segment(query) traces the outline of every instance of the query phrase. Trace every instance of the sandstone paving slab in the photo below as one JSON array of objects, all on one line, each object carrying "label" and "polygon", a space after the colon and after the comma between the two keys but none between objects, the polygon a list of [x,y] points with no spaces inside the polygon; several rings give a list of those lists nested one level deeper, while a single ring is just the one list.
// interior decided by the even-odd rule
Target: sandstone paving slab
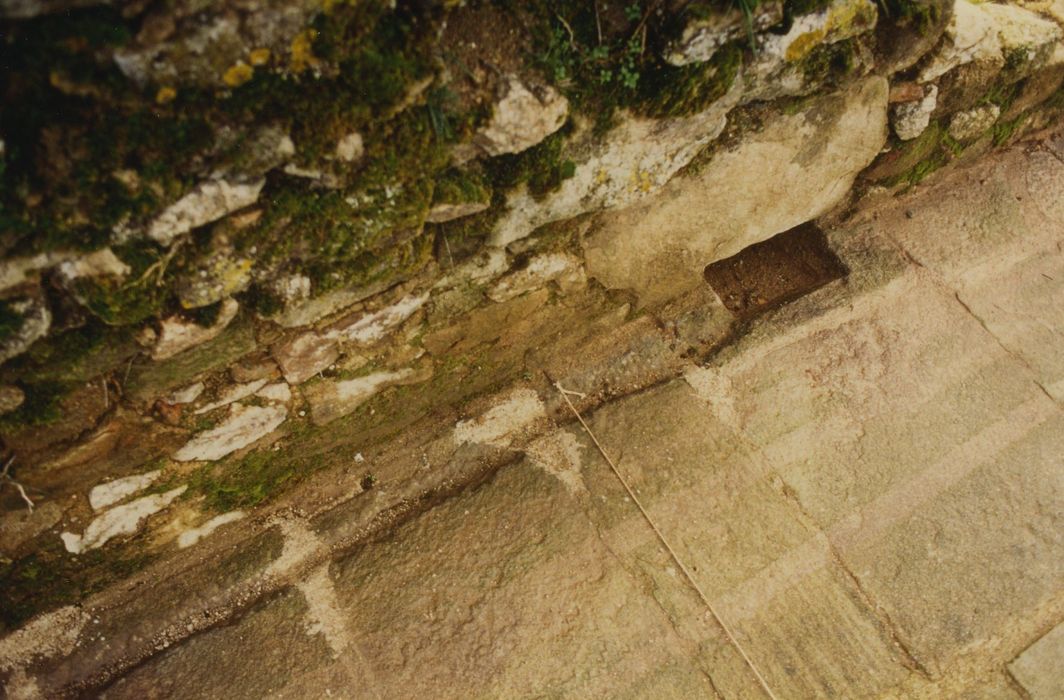
[{"label": "sandstone paving slab", "polygon": [[963,305],[919,267],[834,313],[826,314],[790,335],[781,327],[772,342],[750,343],[687,377],[713,413],[731,424],[756,450],[800,508],[823,533],[867,599],[891,621],[897,638],[920,668],[935,676],[962,654],[994,641],[1004,648],[1021,643],[1039,621],[1029,613],[1049,604],[1064,586],[1063,545],[1058,517],[1064,510],[1064,445],[1060,407],[1040,390],[1029,365],[1002,346]]},{"label": "sandstone paving slab", "polygon": [[[874,697],[904,680],[911,673],[905,657],[845,571],[837,564],[823,535],[805,523],[799,511],[773,482],[760,460],[727,425],[713,417],[688,384],[679,380],[604,407],[595,413],[589,424],[675,550],[710,602],[733,631],[778,697]],[[665,608],[682,618],[685,605],[674,601],[674,584],[688,585],[607,467],[588,444],[584,475],[594,506],[592,516],[618,557],[646,577]],[[737,684],[752,677],[750,670],[740,667],[738,672],[713,676],[726,697],[757,697],[759,689]]]},{"label": "sandstone paving slab", "polygon": [[377,680],[377,690],[382,697],[715,697],[710,669],[703,667],[696,652],[651,597],[608,552],[568,484],[527,460],[503,469],[493,481],[478,490],[450,500],[332,567],[338,602],[348,620],[348,630]]},{"label": "sandstone paving slab", "polygon": [[[322,635],[308,632],[307,605],[298,591],[289,590],[266,602],[237,621],[196,636],[181,646],[155,657],[119,680],[101,694],[101,698],[262,698],[284,688],[293,677],[312,673],[328,664],[332,657],[329,647]],[[354,682],[348,677],[348,686]]]},{"label": "sandstone paving slab", "polygon": [[1064,623],[1057,625],[1017,657],[1009,666],[1009,670],[1033,700],[1046,700],[1064,697]]},{"label": "sandstone paving slab", "polygon": [[1064,295],[1064,161],[1048,151],[1037,150],[1030,153],[1009,153],[998,163],[959,173],[936,184],[928,194],[914,198],[904,206],[905,216],[899,211],[885,214],[881,224],[906,252],[936,275],[977,316],[995,338],[1034,369],[1039,381],[1059,402],[1064,398]]}]

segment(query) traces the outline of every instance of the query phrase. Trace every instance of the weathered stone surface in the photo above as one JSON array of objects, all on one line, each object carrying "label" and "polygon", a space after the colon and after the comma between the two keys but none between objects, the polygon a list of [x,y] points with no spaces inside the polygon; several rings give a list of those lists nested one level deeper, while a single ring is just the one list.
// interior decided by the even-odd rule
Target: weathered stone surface
[{"label": "weathered stone surface", "polygon": [[174,283],[174,288],[182,306],[186,308],[199,308],[221,301],[247,289],[252,280],[253,259],[238,255],[230,247],[222,245],[216,248],[197,262]]},{"label": "weathered stone surface", "polygon": [[110,248],[103,248],[86,255],[62,262],[58,266],[58,271],[63,280],[67,282],[86,277],[111,276],[122,278],[129,274],[130,270],[129,266],[117,257]]},{"label": "weathered stone surface", "polygon": [[360,405],[385,388],[399,384],[404,384],[423,380],[427,377],[411,368],[405,368],[400,370],[376,372],[351,379],[335,381],[323,380],[311,383],[303,387],[302,392],[311,407],[311,415],[315,424],[324,425],[357,409]]},{"label": "weathered stone surface", "polygon": [[[831,546],[772,479],[760,450],[737,441],[726,417],[707,411],[692,389],[679,380],[599,409],[589,420],[590,427],[708,599],[737,636],[777,697],[875,697],[908,676],[904,659],[846,571],[832,556]],[[583,480],[590,492],[591,514],[611,550],[629,569],[643,577],[681,630],[707,638],[709,632],[693,622],[698,608],[670,583],[685,583],[654,534],[589,441],[581,435],[584,458]],[[741,662],[734,667],[716,655],[710,674],[723,697],[754,697],[758,690]]]},{"label": "weathered stone surface", "polygon": [[1009,665],[1009,670],[1027,692],[1032,700],[1050,700],[1064,696],[1064,678],[1059,670],[1064,667],[1064,624],[1059,624],[1028,648]]},{"label": "weathered stone surface", "polygon": [[200,415],[217,409],[243,399],[256,393],[266,385],[269,379],[261,378],[250,382],[236,384],[226,387],[216,396],[215,400],[198,407],[194,412],[195,415]]},{"label": "weathered stone surface", "polygon": [[272,349],[273,357],[277,362],[287,382],[293,385],[301,384],[331,365],[339,358],[340,353],[337,342],[325,334],[313,331],[300,335]]},{"label": "weathered stone surface", "polygon": [[519,77],[510,75],[501,85],[502,94],[493,107],[493,112],[490,121],[478,130],[473,143],[490,156],[518,153],[538,143],[562,127],[568,114],[569,105],[567,99],[551,86],[541,85],[530,86]]},{"label": "weathered stone surface", "polygon": [[[298,591],[290,590],[252,610],[238,625],[221,627],[197,638],[186,648],[163,654],[103,691],[102,698],[153,698],[201,696],[254,699],[273,695],[290,681],[328,664],[332,656],[323,635],[309,633],[308,626],[309,607]],[[342,675],[343,685],[334,686],[337,697],[362,695],[367,679]]]},{"label": "weathered stone surface", "polygon": [[916,138],[922,134],[927,127],[937,104],[938,87],[934,85],[927,85],[924,90],[924,95],[919,99],[907,102],[903,102],[893,105],[891,109],[891,124],[897,137],[903,141]]},{"label": "weathered stone surface", "polygon": [[808,110],[789,116],[780,116],[734,148],[719,152],[697,175],[677,180],[647,203],[603,216],[585,243],[588,273],[610,288],[634,288],[646,300],[660,299],[701,284],[704,266],[824,213],[839,202],[858,173],[876,156],[886,139],[887,85],[883,78],[867,78],[845,93],[821,99]]},{"label": "weathered stone surface", "polygon": [[686,19],[679,36],[665,48],[664,59],[675,67],[709,60],[721,46],[729,42],[746,36],[749,30],[762,31],[783,20],[783,2],[773,1],[760,3],[755,6],[749,23],[739,6],[729,6],[725,9],[704,9],[702,15],[691,13]]},{"label": "weathered stone surface", "polygon": [[274,0],[254,0],[238,5],[242,12],[227,4],[206,7],[194,1],[182,1],[150,13],[135,41],[115,54],[115,62],[125,75],[139,84],[174,85],[233,88],[250,78],[258,58],[255,52],[264,50],[267,63],[271,55],[286,57],[294,40],[319,6],[308,0],[281,3]]},{"label": "weathered stone surface", "polygon": [[954,71],[960,71],[949,77],[949,85],[943,85],[944,103],[951,106],[960,100],[953,93],[960,92],[969,96],[961,105],[986,89],[1003,69],[1007,69],[1004,79],[1013,81],[1026,76],[1047,62],[1062,34],[1061,27],[1017,5],[989,3],[973,3],[966,0],[955,0],[952,17],[940,45],[920,69],[919,80],[923,82],[934,81]]},{"label": "weathered stone surface", "polygon": [[[811,75],[805,62],[816,50],[869,33],[875,26],[878,13],[876,5],[869,0],[834,0],[823,8],[811,13],[795,17],[786,33],[764,32],[757,37],[757,51],[751,63],[743,67],[742,76],[744,87],[743,101],[766,100],[785,96],[806,94],[820,86],[815,79],[821,76]],[[852,58],[859,63],[864,61],[859,52]]]},{"label": "weathered stone surface", "polygon": [[[914,218],[892,217],[889,223],[896,238],[915,259],[939,276],[1003,346],[1034,370],[1037,382],[1060,401],[1064,396],[1064,357],[1056,350],[1064,323],[1064,290],[1054,283],[1064,275],[1064,256],[1060,248],[1059,222],[1064,220],[1064,164],[1052,153],[1037,150],[1024,159],[1016,157],[983,174],[980,179],[961,179],[965,186],[951,196],[952,207],[947,211],[920,203],[911,209]],[[939,232],[936,236],[925,235],[930,228]],[[1009,285],[1000,284],[1000,279],[1010,279]]]},{"label": "weathered stone surface", "polygon": [[258,406],[246,406],[238,403],[232,405],[226,418],[216,427],[197,434],[172,456],[174,460],[181,461],[211,461],[220,459],[233,452],[252,444],[278,427],[287,418],[287,409],[281,405]]},{"label": "weathered stone surface", "polygon": [[490,206],[490,202],[465,202],[461,203],[443,203],[434,205],[429,211],[426,217],[426,222],[431,223],[442,223],[478,213],[485,210]]},{"label": "weathered stone surface", "polygon": [[605,139],[595,139],[589,128],[574,140],[574,176],[563,181],[557,191],[538,199],[522,188],[507,197],[508,210],[494,227],[491,237],[492,244],[503,246],[527,236],[535,229],[544,224],[573,217],[588,211],[619,206],[638,200],[658,190],[724,129],[727,112],[738,102],[741,92],[740,81],[736,81],[731,90],[719,100],[700,113],[687,117],[659,120],[625,116]]},{"label": "weathered stone surface", "polygon": [[403,298],[394,304],[371,313],[357,312],[338,321],[328,328],[320,331],[309,331],[274,347],[271,351],[287,381],[294,385],[301,383],[330,366],[339,358],[341,345],[369,346],[383,339],[389,331],[405,321],[420,309],[428,299],[428,294],[415,294]]},{"label": "weathered stone surface", "polygon": [[506,301],[529,291],[543,287],[549,282],[557,282],[563,291],[569,292],[583,285],[586,279],[581,259],[573,255],[561,253],[549,253],[532,258],[525,267],[501,278],[487,292],[489,299],[498,302]]},{"label": "weathered stone surface", "polygon": [[234,299],[227,299],[222,302],[217,317],[212,325],[205,327],[179,316],[164,319],[160,322],[158,336],[151,353],[153,360],[165,360],[193,347],[200,345],[216,337],[226,328],[236,315],[240,305]]},{"label": "weathered stone surface", "polygon": [[0,385],[0,415],[11,412],[19,407],[23,402],[25,398],[24,392],[18,387],[14,385]]},{"label": "weathered stone surface", "polygon": [[0,364],[24,352],[36,341],[46,335],[51,326],[52,316],[44,299],[37,296],[32,296],[0,301],[5,307],[5,312],[14,315],[19,321],[12,323],[10,329],[0,340]]},{"label": "weathered stone surface", "polygon": [[207,520],[198,526],[184,531],[178,536],[177,543],[178,547],[184,549],[192,546],[211,534],[216,530],[226,524],[240,520],[244,518],[246,514],[242,511],[231,511],[214,517]]},{"label": "weathered stone surface", "polygon": [[363,137],[357,132],[351,132],[343,137],[337,144],[335,154],[338,159],[345,162],[354,162],[359,160],[363,156],[364,150]]},{"label": "weathered stone surface", "polygon": [[958,141],[967,141],[975,138],[987,132],[997,120],[1001,112],[1000,107],[993,104],[988,104],[965,111],[956,113],[951,119],[948,130],[949,135]]},{"label": "weathered stone surface", "polygon": [[166,247],[172,244],[175,239],[193,229],[217,220],[230,213],[253,204],[257,201],[265,181],[261,179],[248,182],[232,181],[222,178],[205,181],[196,186],[192,190],[159,214],[147,227],[146,236]]}]

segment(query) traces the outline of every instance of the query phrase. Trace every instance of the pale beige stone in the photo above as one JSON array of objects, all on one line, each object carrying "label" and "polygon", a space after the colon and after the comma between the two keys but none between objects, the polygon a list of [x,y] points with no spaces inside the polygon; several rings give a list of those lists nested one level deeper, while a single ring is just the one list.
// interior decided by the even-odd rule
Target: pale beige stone
[{"label": "pale beige stone", "polygon": [[567,99],[554,88],[546,85],[529,87],[520,77],[510,75],[504,80],[502,97],[494,104],[492,115],[488,123],[479,129],[474,137],[474,143],[490,156],[518,153],[538,143],[562,127],[566,119],[569,107]]},{"label": "pale beige stone", "polygon": [[181,316],[175,316],[163,319],[159,323],[158,335],[151,353],[152,359],[158,361],[168,359],[188,349],[206,342],[218,336],[235,317],[240,306],[234,299],[227,299],[222,302],[217,318],[211,326],[202,326]]},{"label": "pale beige stone", "polygon": [[633,288],[646,300],[663,299],[701,284],[704,266],[826,212],[844,198],[857,174],[877,155],[887,136],[887,82],[880,77],[862,81],[845,93],[820,99],[809,109],[794,115],[780,115],[733,148],[720,151],[697,175],[677,180],[646,203],[603,216],[585,245],[588,273],[609,288]]},{"label": "pale beige stone", "polygon": [[1016,658],[1009,666],[1009,670],[1027,692],[1032,700],[1053,700],[1064,697],[1064,641],[1064,624],[1058,624]]}]

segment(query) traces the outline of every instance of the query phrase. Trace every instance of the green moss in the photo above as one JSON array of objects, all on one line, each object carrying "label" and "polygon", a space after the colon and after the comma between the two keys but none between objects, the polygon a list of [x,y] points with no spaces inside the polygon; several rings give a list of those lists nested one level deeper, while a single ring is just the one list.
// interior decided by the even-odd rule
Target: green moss
[{"label": "green moss", "polygon": [[786,0],[784,7],[785,15],[789,17],[795,17],[821,11],[826,8],[831,4],[832,0]]},{"label": "green moss", "polygon": [[948,163],[961,152],[962,146],[948,135],[945,128],[937,122],[932,122],[921,136],[905,145],[904,161],[912,164],[899,175],[889,180],[886,184],[893,185],[904,183],[910,186],[918,184],[928,176]]},{"label": "green moss", "polygon": [[20,379],[27,382],[57,382],[68,383],[85,382],[122,366],[137,350],[130,331],[108,327],[101,323],[90,320],[85,326],[60,333],[38,341],[25,353],[5,364],[0,375],[11,380]]},{"label": "green moss", "polygon": [[654,67],[648,74],[638,107],[641,112],[654,117],[671,117],[682,116],[701,111],[723,96],[732,85],[741,64],[742,50],[734,42],[717,50],[710,60],[681,67],[660,64]]},{"label": "green moss", "polygon": [[189,493],[204,496],[206,506],[218,512],[226,512],[234,509],[254,507],[286,487],[290,487],[315,470],[315,465],[305,458],[299,446],[292,445],[277,451],[267,449],[254,451],[241,458],[206,467],[193,475],[189,481]]},{"label": "green moss", "polygon": [[485,177],[477,171],[457,168],[449,168],[441,173],[436,179],[433,197],[433,205],[442,203],[453,204],[477,202],[488,202],[491,198],[491,189]]},{"label": "green moss", "polygon": [[1028,118],[1029,114],[1025,112],[1012,119],[1004,119],[1000,120],[992,127],[991,132],[994,146],[1000,146],[1008,142],[1022,126]]},{"label": "green moss", "polygon": [[40,539],[33,553],[0,567],[0,629],[13,630],[38,613],[78,602],[109,585],[126,578],[148,565],[157,555],[144,551],[142,544],[136,540],[120,546],[90,550],[75,557],[66,552],[59,537],[51,536]]},{"label": "green moss", "polygon": [[0,300],[0,343],[8,338],[15,335],[21,328],[24,323],[23,316],[16,312],[9,301]]},{"label": "green moss", "polygon": [[76,292],[84,301],[86,307],[106,324],[116,326],[138,323],[159,313],[171,296],[166,284],[167,276],[166,260],[161,249],[149,242],[139,242],[116,247],[115,254],[131,267],[131,273],[125,278],[120,280],[112,277],[82,278],[75,283]]},{"label": "green moss", "polygon": [[503,155],[491,159],[485,165],[488,177],[496,191],[511,189],[521,184],[527,185],[529,191],[535,198],[540,199],[559,188],[562,182],[575,174],[575,163],[565,156],[566,141],[572,130],[571,122],[567,124],[538,144],[520,153]]},{"label": "green moss", "polygon": [[857,41],[853,39],[843,41],[818,45],[802,60],[801,67],[806,84],[822,84],[837,80],[851,74],[856,64],[857,48]]},{"label": "green moss", "polygon": [[883,14],[895,24],[904,27],[911,27],[921,35],[925,35],[940,23],[942,19],[942,5],[937,2],[926,0],[877,0],[878,5]]},{"label": "green moss", "polygon": [[23,403],[14,411],[0,416],[0,428],[11,431],[27,427],[50,424],[61,418],[60,404],[71,388],[69,384],[56,381],[40,381],[36,383],[18,383],[25,396]]}]

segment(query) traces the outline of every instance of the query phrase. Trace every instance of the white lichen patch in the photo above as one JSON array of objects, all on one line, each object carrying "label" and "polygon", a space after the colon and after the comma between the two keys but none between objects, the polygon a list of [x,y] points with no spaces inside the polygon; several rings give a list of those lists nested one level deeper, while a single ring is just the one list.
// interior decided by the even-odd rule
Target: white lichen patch
[{"label": "white lichen patch", "polygon": [[213,517],[197,527],[189,529],[181,533],[177,539],[177,544],[179,548],[185,548],[190,547],[211,534],[220,527],[226,524],[237,521],[245,517],[246,514],[242,511],[231,511],[226,513]]},{"label": "white lichen patch", "polygon": [[113,276],[122,278],[130,273],[130,267],[116,256],[110,248],[104,248],[82,256],[63,262],[58,267],[59,274],[66,281],[72,281],[80,278],[104,276]]},{"label": "white lichen patch", "polygon": [[279,426],[287,418],[287,409],[280,405],[272,405],[261,407],[235,404],[230,407],[229,415],[219,426],[196,435],[172,456],[176,461],[212,461],[220,459],[237,450],[247,446],[267,435]]},{"label": "white lichen patch", "polygon": [[108,510],[93,520],[81,535],[65,532],[61,534],[61,538],[68,552],[78,554],[88,550],[98,548],[114,537],[133,534],[138,530],[147,518],[165,508],[186,490],[188,486],[182,486],[163,493],[146,496]]},{"label": "white lichen patch", "polygon": [[246,383],[233,385],[224,390],[216,401],[211,402],[197,409],[193,414],[200,415],[228,405],[252,395],[256,393],[266,385],[268,381],[266,378]]},{"label": "white lichen patch", "polygon": [[428,298],[428,294],[409,295],[393,305],[367,315],[348,325],[337,328],[329,334],[342,342],[364,345],[369,345],[382,339],[389,330],[408,318],[424,305]]},{"label": "white lichen patch", "polygon": [[341,654],[351,643],[351,636],[345,624],[345,618],[337,597],[335,586],[328,574],[328,565],[323,565],[315,570],[297,585],[303,595],[308,607],[307,614],[307,632],[312,635],[321,634],[328,644],[335,657]]},{"label": "white lichen patch", "polygon": [[154,470],[141,474],[136,474],[100,484],[91,489],[89,496],[89,502],[94,511],[99,511],[124,499],[129,496],[146,488],[160,476],[162,470]]},{"label": "white lichen patch", "polygon": [[291,390],[289,385],[285,382],[281,381],[266,385],[256,392],[256,396],[278,403],[287,403],[291,398]]},{"label": "white lichen patch", "polygon": [[527,428],[537,421],[546,417],[545,406],[535,391],[531,389],[517,389],[480,417],[456,423],[454,434],[455,444],[481,444],[502,447],[508,447],[516,434]]},{"label": "white lichen patch", "polygon": [[526,450],[527,455],[533,464],[560,481],[571,494],[575,495],[587,492],[581,473],[582,465],[582,452],[583,447],[573,434],[565,431],[558,431],[533,442]]},{"label": "white lichen patch", "polygon": [[352,412],[367,400],[385,388],[410,379],[415,373],[410,367],[395,371],[382,371],[350,379],[333,382],[320,382],[305,388],[304,393],[310,405],[314,423],[322,425]]}]

